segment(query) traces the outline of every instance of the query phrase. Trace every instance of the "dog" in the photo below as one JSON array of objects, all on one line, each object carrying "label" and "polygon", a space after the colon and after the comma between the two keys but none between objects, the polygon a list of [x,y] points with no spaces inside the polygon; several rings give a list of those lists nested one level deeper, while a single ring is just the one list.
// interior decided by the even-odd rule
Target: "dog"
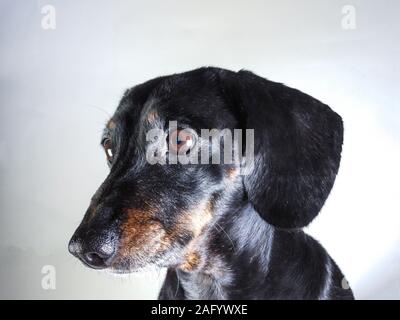
[{"label": "dog", "polygon": [[[246,70],[236,72],[214,67],[204,67],[192,71],[159,77],[136,86],[125,92],[115,113],[106,125],[101,141],[110,169],[109,174],[92,198],[90,205],[81,223],[70,240],[69,251],[87,266],[96,269],[106,269],[115,273],[131,273],[151,266],[168,268],[158,299],[354,299],[353,294],[338,266],[319,243],[301,230],[317,216],[332,188],[339,168],[343,138],[343,126],[341,117],[323,103],[300,91],[266,79]],[[190,134],[210,129],[253,130],[253,139],[242,138],[242,149],[239,154],[251,144],[254,153],[251,165],[242,173],[241,168],[247,160],[247,156],[233,163],[149,163],[148,150],[159,143],[154,154],[165,155],[174,150],[190,150],[192,143]],[[157,143],[146,136],[152,130],[163,133],[157,137]],[[221,138],[206,142],[208,147],[218,144],[223,149]],[[176,121],[177,127],[171,131],[167,126],[170,121]]]}]

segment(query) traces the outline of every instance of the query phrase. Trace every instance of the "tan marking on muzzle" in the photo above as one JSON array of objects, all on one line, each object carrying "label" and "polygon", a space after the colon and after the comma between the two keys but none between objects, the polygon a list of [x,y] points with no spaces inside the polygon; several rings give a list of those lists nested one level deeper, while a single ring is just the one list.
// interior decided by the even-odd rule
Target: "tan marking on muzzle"
[{"label": "tan marking on muzzle", "polygon": [[165,230],[160,222],[154,219],[154,216],[151,211],[145,211],[137,209],[126,209],[127,220],[122,224],[120,242],[117,260],[137,256],[149,256],[159,252],[161,247],[165,247],[169,245],[165,238]]},{"label": "tan marking on muzzle", "polygon": [[180,264],[179,268],[184,271],[188,272],[196,270],[202,262],[201,249],[201,239],[203,234],[213,217],[214,213],[213,203],[210,201],[201,204],[194,210],[190,213],[186,222],[188,226],[192,232],[194,237],[189,243],[184,254],[184,261]]},{"label": "tan marking on muzzle", "polygon": [[167,232],[160,221],[157,221],[154,217],[154,210],[130,209],[126,210],[127,218],[121,227],[121,235],[119,249],[114,264],[117,265],[118,263],[130,258],[148,260],[152,257],[165,252],[172,247],[174,243],[181,234],[186,233],[192,233],[193,239],[189,242],[183,255],[184,262],[181,267],[187,270],[194,270],[201,260],[201,256],[197,249],[197,240],[211,220],[213,216],[213,206],[211,202],[205,201],[190,212],[183,213],[183,218],[172,228]]},{"label": "tan marking on muzzle", "polygon": [[209,200],[208,202],[204,202],[199,205],[196,209],[189,213],[187,218],[187,222],[186,222],[190,231],[192,231],[195,238],[199,236],[202,232],[205,226],[209,225],[208,224],[211,220],[213,216],[213,205]]}]

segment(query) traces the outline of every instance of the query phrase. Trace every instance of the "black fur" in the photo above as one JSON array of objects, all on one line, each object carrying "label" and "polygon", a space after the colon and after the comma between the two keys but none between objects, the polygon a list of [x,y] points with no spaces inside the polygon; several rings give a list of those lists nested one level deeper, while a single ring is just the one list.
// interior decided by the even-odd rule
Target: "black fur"
[{"label": "black fur", "polygon": [[[169,268],[159,299],[352,299],[353,295],[339,269],[320,244],[300,229],[309,224],[321,209],[332,187],[339,167],[343,133],[342,119],[326,105],[299,91],[257,76],[249,71],[234,72],[217,68],[201,68],[190,72],[157,78],[137,86],[126,92],[103,137],[111,141],[113,154],[109,175],[95,195],[81,224],[70,241],[69,250],[91,268],[110,269],[115,272],[131,272],[150,265]],[[247,176],[231,176],[238,167],[234,164],[149,164],[144,157],[149,145],[144,136],[155,125],[166,131],[168,120],[200,133],[200,129],[254,129],[255,166]],[[211,218],[205,222],[203,215],[211,210]],[[156,121],[148,120],[151,114],[156,114]],[[197,219],[192,226],[186,222]],[[201,232],[195,232],[201,225]]]}]

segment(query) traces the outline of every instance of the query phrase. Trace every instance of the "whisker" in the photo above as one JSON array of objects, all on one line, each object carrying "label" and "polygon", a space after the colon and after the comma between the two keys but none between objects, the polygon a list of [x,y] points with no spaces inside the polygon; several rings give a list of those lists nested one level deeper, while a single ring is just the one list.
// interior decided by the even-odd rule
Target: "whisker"
[{"label": "whisker", "polygon": [[104,113],[110,118],[111,118],[111,114],[109,112],[102,108],[94,105],[86,105],[86,107],[88,107],[96,109],[103,112]]},{"label": "whisker", "polygon": [[233,241],[228,234],[223,228],[221,225],[219,225],[215,220],[214,224],[220,228],[220,229],[226,236],[229,240],[231,242],[233,251],[236,251],[235,245],[234,245]]},{"label": "whisker", "polygon": [[180,284],[179,271],[176,271],[177,278],[178,282],[177,280],[177,285],[175,293],[175,297],[177,297],[179,286]]}]

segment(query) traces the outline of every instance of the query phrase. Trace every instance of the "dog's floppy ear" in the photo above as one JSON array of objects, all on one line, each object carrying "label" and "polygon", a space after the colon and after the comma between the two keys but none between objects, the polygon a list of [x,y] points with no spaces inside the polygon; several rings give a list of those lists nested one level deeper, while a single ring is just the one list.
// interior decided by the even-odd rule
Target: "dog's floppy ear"
[{"label": "dog's floppy ear", "polygon": [[333,111],[326,105],[306,94],[282,84],[269,81],[248,71],[232,72],[225,70],[218,70],[221,87],[229,105],[233,108],[243,129],[254,129],[254,166],[249,174],[243,176],[244,184],[248,198],[258,212],[268,223],[281,228],[300,228],[308,225],[319,212],[328,196],[333,185],[339,167],[343,137],[343,127],[341,117]]}]

